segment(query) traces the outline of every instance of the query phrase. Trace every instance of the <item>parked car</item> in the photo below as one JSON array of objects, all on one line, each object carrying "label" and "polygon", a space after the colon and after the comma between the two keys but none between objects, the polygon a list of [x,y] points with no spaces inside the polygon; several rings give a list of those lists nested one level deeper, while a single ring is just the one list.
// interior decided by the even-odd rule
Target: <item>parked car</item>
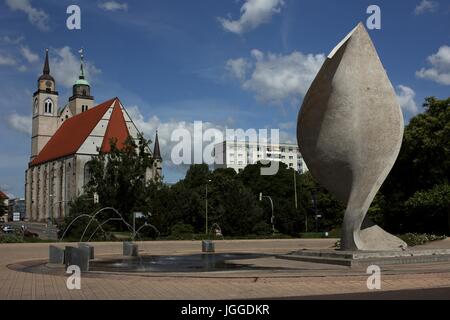
[{"label": "parked car", "polygon": [[2,229],[4,233],[14,233],[14,228],[12,226],[6,225],[2,227]]}]

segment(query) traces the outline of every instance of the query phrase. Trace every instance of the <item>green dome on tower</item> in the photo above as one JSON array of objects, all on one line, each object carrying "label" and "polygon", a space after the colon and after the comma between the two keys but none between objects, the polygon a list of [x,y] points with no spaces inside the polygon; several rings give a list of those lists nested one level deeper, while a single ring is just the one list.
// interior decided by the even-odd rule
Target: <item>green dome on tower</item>
[{"label": "green dome on tower", "polygon": [[83,85],[90,86],[89,82],[85,79],[83,79],[79,78],[75,83],[75,85]]}]

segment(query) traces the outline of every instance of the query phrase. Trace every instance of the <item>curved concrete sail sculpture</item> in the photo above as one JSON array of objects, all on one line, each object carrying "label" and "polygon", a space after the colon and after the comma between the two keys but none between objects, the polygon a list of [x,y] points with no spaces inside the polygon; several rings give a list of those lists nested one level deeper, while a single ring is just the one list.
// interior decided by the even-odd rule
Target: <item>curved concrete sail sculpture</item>
[{"label": "curved concrete sail sculpture", "polygon": [[300,149],[310,171],[317,181],[331,192],[347,206],[343,223],[341,245],[341,250],[402,250],[407,244],[375,225],[368,226],[365,219],[368,210],[375,196],[397,159],[401,146],[404,128],[403,116],[392,85],[378,56],[375,48],[364,26],[361,22],[329,55],[312,84],[305,98],[299,115],[297,135]]}]

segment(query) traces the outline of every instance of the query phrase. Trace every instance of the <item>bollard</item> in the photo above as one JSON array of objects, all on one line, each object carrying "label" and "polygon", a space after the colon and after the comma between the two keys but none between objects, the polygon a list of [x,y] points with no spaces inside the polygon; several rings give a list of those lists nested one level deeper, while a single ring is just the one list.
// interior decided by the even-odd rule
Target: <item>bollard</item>
[{"label": "bollard", "polygon": [[51,245],[49,247],[49,263],[52,264],[64,264],[65,252],[65,250],[61,248]]},{"label": "bollard", "polygon": [[78,246],[80,249],[84,250],[88,253],[90,261],[95,259],[94,252],[94,247],[88,244],[84,243],[79,243]]},{"label": "bollard", "polygon": [[126,256],[131,256],[133,257],[138,256],[138,245],[131,242],[123,242],[123,255]]},{"label": "bollard", "polygon": [[89,271],[89,260],[90,254],[88,250],[74,247],[66,247],[65,254],[65,262],[66,268],[72,265],[75,265],[79,267],[82,272],[86,272]]},{"label": "bollard", "polygon": [[215,251],[215,246],[213,241],[209,240],[203,240],[202,243],[202,252],[205,253],[214,253]]}]

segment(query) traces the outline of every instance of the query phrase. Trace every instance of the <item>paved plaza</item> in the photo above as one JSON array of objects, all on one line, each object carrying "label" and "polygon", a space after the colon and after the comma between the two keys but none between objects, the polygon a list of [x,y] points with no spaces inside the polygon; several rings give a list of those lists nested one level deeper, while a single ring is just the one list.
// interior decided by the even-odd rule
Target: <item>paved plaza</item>
[{"label": "paved plaza", "polygon": [[[304,240],[260,240],[216,241],[216,253],[263,253],[269,255],[255,259],[240,260],[238,264],[262,267],[262,269],[248,270],[233,269],[229,271],[214,272],[164,273],[120,273],[90,272],[82,275],[81,290],[68,290],[66,284],[67,278],[62,269],[53,273],[39,272],[30,272],[30,266],[43,265],[48,257],[48,244],[0,244],[0,299],[183,299],[290,299],[330,297],[365,298],[373,297],[406,298],[420,297],[416,292],[436,292],[439,298],[450,299],[450,263],[441,263],[387,266],[382,266],[381,291],[369,291],[366,284],[368,276],[364,269],[351,269],[347,267],[283,260],[270,255],[284,254],[301,249],[331,249],[336,239]],[[201,241],[166,241],[164,242],[139,242],[140,255],[189,255],[201,253]],[[122,250],[122,243],[94,243],[96,258],[120,257]],[[450,239],[421,246],[424,248],[450,248]]]}]

